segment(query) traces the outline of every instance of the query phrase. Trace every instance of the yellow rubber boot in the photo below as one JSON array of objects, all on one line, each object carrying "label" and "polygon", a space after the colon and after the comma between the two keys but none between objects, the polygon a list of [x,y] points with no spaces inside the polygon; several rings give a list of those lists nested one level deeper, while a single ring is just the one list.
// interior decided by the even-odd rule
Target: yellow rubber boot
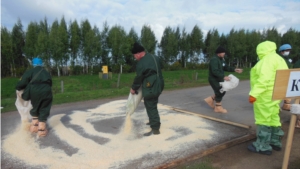
[{"label": "yellow rubber boot", "polygon": [[39,132],[38,131],[38,123],[39,125],[38,117],[32,117],[31,125],[30,126],[30,130],[29,128],[30,132],[35,133]]},{"label": "yellow rubber boot", "polygon": [[221,103],[216,103],[214,110],[215,112],[220,113],[227,113],[227,110],[222,107]]},{"label": "yellow rubber boot", "polygon": [[38,127],[38,136],[43,137],[47,135],[48,131],[46,127],[46,123],[44,122],[39,122]]},{"label": "yellow rubber boot", "polygon": [[215,108],[214,101],[214,100],[212,96],[210,96],[204,99],[204,100],[211,108]]},{"label": "yellow rubber boot", "polygon": [[291,99],[286,99],[285,98],[284,103],[282,107],[283,110],[290,111],[290,106],[291,106],[290,102],[291,104]]}]

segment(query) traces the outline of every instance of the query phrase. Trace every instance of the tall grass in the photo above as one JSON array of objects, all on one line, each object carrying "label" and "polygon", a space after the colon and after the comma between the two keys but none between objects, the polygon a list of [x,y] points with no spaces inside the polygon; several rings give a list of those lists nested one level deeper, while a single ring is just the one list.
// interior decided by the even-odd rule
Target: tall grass
[{"label": "tall grass", "polygon": [[[110,98],[120,96],[124,96],[128,95],[132,83],[135,76],[135,73],[120,74],[120,79],[118,85],[118,74],[113,74],[112,79],[105,79],[99,78],[99,75],[82,75],[74,76],[52,77],[53,81],[53,87],[52,85],[53,95],[53,105],[58,104],[82,101],[105,98]],[[163,75],[165,82],[165,90],[184,89],[182,88],[198,87],[208,85],[208,70],[180,70],[176,71],[163,71]],[[2,106],[1,112],[15,111],[16,109],[14,104],[16,100],[15,87],[20,78],[1,78],[1,108]],[[249,79],[249,69],[245,69],[242,74],[232,73],[236,76],[241,80]],[[61,84],[63,81],[63,92],[62,94]],[[232,72],[226,72],[227,75]]]}]

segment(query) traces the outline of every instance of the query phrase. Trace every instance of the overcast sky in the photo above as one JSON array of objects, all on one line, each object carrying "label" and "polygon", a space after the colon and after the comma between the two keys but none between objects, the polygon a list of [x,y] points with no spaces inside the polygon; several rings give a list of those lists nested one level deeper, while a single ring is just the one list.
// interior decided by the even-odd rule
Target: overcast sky
[{"label": "overcast sky", "polygon": [[23,25],[23,30],[26,31],[28,23],[32,21],[40,22],[46,17],[50,26],[56,18],[59,22],[63,15],[68,24],[70,20],[75,21],[75,18],[79,24],[83,20],[88,19],[92,26],[97,26],[101,32],[104,21],[111,27],[115,25],[120,25],[128,32],[133,27],[140,36],[141,27],[146,24],[150,26],[159,41],[166,26],[170,26],[175,29],[178,25],[181,29],[185,27],[188,34],[196,24],[206,34],[209,29],[216,29],[221,33],[227,34],[233,27],[236,31],[243,28],[250,30],[261,30],[275,27],[281,33],[285,33],[290,27],[300,32],[300,0],[1,0],[1,25],[11,30],[13,26],[17,21],[19,17]]}]

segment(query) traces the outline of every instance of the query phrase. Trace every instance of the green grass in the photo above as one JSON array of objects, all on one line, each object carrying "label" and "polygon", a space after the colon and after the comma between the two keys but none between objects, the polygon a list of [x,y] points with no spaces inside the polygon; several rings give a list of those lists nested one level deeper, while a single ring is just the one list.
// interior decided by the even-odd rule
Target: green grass
[{"label": "green grass", "polygon": [[186,163],[188,164],[183,164],[178,167],[175,168],[180,169],[219,169],[218,167],[214,167],[212,163],[212,160],[208,158],[205,157],[200,160],[202,161],[197,161],[190,164]]},{"label": "green grass", "polygon": [[[110,98],[120,96],[124,96],[128,95],[133,80],[135,76],[135,73],[120,74],[120,82],[118,87],[118,74],[113,74],[112,79],[102,79],[97,75],[88,75],[53,77],[53,84],[52,88],[53,92],[53,105],[74,102],[92,100],[104,98]],[[163,74],[165,81],[165,90],[171,90],[203,86],[208,85],[208,70],[181,70],[179,71],[164,71]],[[1,106],[4,109],[1,109],[1,113],[3,112],[16,111],[15,103],[16,97],[15,87],[20,78],[1,78]],[[249,79],[249,69],[245,69],[242,74],[232,73],[236,76],[241,80]],[[61,92],[61,81],[63,81],[64,87],[64,93]],[[226,72],[227,76],[232,72]],[[198,77],[196,81],[196,74],[198,74]]]}]

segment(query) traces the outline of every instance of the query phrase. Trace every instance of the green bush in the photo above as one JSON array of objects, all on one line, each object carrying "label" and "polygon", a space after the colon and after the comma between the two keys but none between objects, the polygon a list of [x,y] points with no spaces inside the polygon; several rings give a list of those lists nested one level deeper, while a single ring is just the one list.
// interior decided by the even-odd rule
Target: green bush
[{"label": "green bush", "polygon": [[115,73],[119,73],[120,71],[120,65],[116,64],[114,65],[112,65],[112,72]]},{"label": "green bush", "polygon": [[209,67],[208,63],[202,63],[198,65],[197,68],[200,69],[208,69],[208,65]]},{"label": "green bush", "polygon": [[125,73],[130,73],[132,69],[132,66],[130,65],[124,65],[122,69],[122,72]]},{"label": "green bush", "polygon": [[[123,65],[122,68],[122,73],[131,73],[132,71],[132,66],[130,65]],[[112,66],[112,72],[115,73],[120,73],[120,65],[118,64],[116,64]]]},{"label": "green bush", "polygon": [[178,60],[177,62],[173,63],[170,67],[171,72],[172,71],[177,70],[181,70],[182,69],[181,64]]},{"label": "green bush", "polygon": [[73,66],[75,67],[71,67],[71,73],[69,74],[74,75],[80,75],[83,69],[82,66],[78,65]]},{"label": "green bush", "polygon": [[187,63],[187,69],[191,70],[200,69],[208,69],[208,63],[199,63],[201,64],[197,63]]},{"label": "green bush", "polygon": [[16,75],[17,77],[21,77],[26,71],[30,69],[29,67],[27,70],[27,67],[22,67],[24,66],[16,68]]},{"label": "green bush", "polygon": [[98,75],[100,73],[98,72],[103,72],[102,69],[102,67],[98,66],[94,66],[93,69],[93,73],[94,75]]}]

